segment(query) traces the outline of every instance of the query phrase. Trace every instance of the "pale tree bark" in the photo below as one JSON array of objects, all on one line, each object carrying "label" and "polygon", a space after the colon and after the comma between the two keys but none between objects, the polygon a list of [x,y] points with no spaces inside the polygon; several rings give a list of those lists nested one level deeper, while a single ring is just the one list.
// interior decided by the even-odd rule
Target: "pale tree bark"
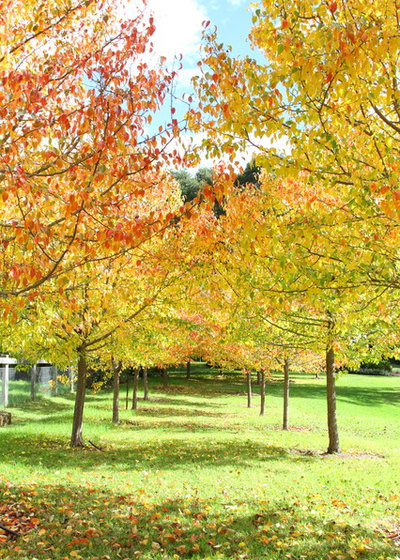
[{"label": "pale tree bark", "polygon": [[336,409],[336,391],[335,384],[334,361],[334,351],[333,347],[334,335],[334,323],[332,319],[329,319],[328,324],[328,339],[326,351],[326,372],[327,394],[327,409],[328,429],[329,439],[328,454],[340,453],[340,448],[338,431]]},{"label": "pale tree bark", "polygon": [[284,358],[284,384],[283,407],[283,421],[282,430],[288,430],[289,408],[289,395],[290,387],[289,366],[289,362],[288,358]]},{"label": "pale tree bark", "polygon": [[73,393],[74,393],[75,388],[74,385],[74,373],[73,368],[69,367],[68,370],[69,379],[70,387],[70,392]]},{"label": "pale tree bark", "polygon": [[30,384],[31,400],[34,401],[36,400],[36,391],[37,371],[37,365],[33,364],[31,368],[30,375]]},{"label": "pale tree bark", "polygon": [[113,376],[113,397],[112,420],[113,423],[119,423],[119,398],[120,378],[120,374],[122,367],[122,362],[120,361],[116,364],[114,357],[111,357],[111,364]]},{"label": "pale tree bark", "polygon": [[137,410],[137,396],[138,386],[139,370],[137,367],[134,371],[133,385],[132,404],[131,409],[133,410]]},{"label": "pale tree bark", "polygon": [[260,416],[264,416],[265,412],[265,372],[263,371],[261,372],[260,373],[260,395],[261,399],[260,404]]},{"label": "pale tree bark", "polygon": [[87,362],[85,352],[83,349],[78,352],[78,363],[77,380],[73,423],[70,446],[75,447],[82,446],[83,444],[82,432],[83,422],[83,414],[86,388],[87,368]]},{"label": "pale tree bark", "polygon": [[143,400],[147,401],[148,399],[149,401],[148,390],[148,370],[145,366],[145,368],[142,368],[143,376],[143,381],[144,393]]},{"label": "pale tree bark", "polygon": [[246,382],[247,388],[247,407],[250,408],[251,408],[252,402],[252,391],[251,378],[251,374],[252,373],[248,372],[246,374],[246,378],[247,384]]}]

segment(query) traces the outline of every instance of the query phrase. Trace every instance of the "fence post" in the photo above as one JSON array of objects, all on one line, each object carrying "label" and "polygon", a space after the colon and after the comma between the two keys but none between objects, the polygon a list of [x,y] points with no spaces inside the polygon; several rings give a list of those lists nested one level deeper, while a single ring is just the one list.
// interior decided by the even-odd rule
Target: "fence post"
[{"label": "fence post", "polygon": [[9,364],[7,363],[3,363],[2,380],[2,399],[1,403],[4,408],[8,408],[8,392],[9,386],[8,388],[9,380]]}]

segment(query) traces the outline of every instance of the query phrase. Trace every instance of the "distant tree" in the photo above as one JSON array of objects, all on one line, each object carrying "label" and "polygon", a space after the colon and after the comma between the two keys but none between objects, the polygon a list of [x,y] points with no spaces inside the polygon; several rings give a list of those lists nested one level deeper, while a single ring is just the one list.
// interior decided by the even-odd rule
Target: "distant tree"
[{"label": "distant tree", "polygon": [[179,184],[181,190],[182,196],[185,202],[189,202],[193,200],[197,196],[200,186],[200,184],[198,180],[190,174],[190,172],[186,170],[180,170],[178,171],[172,172],[172,175],[176,180]]},{"label": "distant tree", "polygon": [[198,183],[199,187],[207,184],[208,185],[212,185],[213,183],[213,169],[208,167],[203,167],[198,169],[196,173],[195,177]]},{"label": "distant tree", "polygon": [[235,181],[235,186],[240,187],[250,184],[254,185],[258,187],[260,186],[259,175],[261,168],[260,166],[256,165],[255,161],[251,161],[253,162],[247,163],[246,167],[243,172],[238,174]]},{"label": "distant tree", "polygon": [[[186,169],[184,169],[172,172],[172,176],[178,181],[184,201],[189,202],[193,200],[197,195],[200,189],[205,185],[213,186],[213,169],[209,167],[202,167],[197,170],[194,176]],[[254,161],[247,163],[247,165],[243,172],[238,174],[234,183],[236,187],[242,187],[248,184],[260,186],[259,177],[260,168]],[[217,203],[215,209],[216,216],[221,216],[224,212],[223,205]]]}]

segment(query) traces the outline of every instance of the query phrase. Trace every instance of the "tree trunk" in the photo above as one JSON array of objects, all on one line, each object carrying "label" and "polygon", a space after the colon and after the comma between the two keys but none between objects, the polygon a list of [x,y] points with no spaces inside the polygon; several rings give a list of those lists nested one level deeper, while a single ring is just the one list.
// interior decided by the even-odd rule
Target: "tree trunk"
[{"label": "tree trunk", "polygon": [[247,383],[247,407],[250,408],[251,408],[252,402],[252,394],[251,377],[251,373],[249,372],[248,371],[246,375]]},{"label": "tree trunk", "polygon": [[133,386],[132,403],[131,409],[133,410],[137,410],[137,394],[138,384],[139,370],[137,367],[134,372]]},{"label": "tree trunk", "polygon": [[260,374],[260,394],[261,398],[260,407],[260,416],[264,416],[265,410],[265,373],[263,370]]},{"label": "tree trunk", "polygon": [[191,369],[191,362],[189,361],[187,361],[186,368],[186,379],[190,379]]},{"label": "tree trunk", "polygon": [[37,365],[33,364],[31,368],[30,375],[30,384],[31,400],[34,401],[36,400],[36,387],[37,369]]},{"label": "tree trunk", "polygon": [[126,401],[125,406],[126,410],[128,409],[129,399],[129,375],[127,370],[126,375]]},{"label": "tree trunk", "polygon": [[288,430],[289,400],[289,386],[290,382],[289,375],[289,362],[287,358],[285,358],[284,363],[284,384],[283,407],[283,421],[282,430]]},{"label": "tree trunk", "polygon": [[84,351],[80,351],[78,361],[77,382],[73,422],[70,446],[75,447],[82,446],[83,444],[82,434],[83,418],[83,413],[84,407],[86,386],[87,366],[86,356]]},{"label": "tree trunk", "polygon": [[113,423],[119,423],[119,393],[120,377],[120,373],[122,365],[121,360],[117,365],[113,357],[111,357],[111,364],[113,376],[113,397],[112,420]]},{"label": "tree trunk", "polygon": [[[327,413],[328,425],[329,441],[328,454],[340,453],[339,437],[338,432],[336,412],[336,397],[335,386],[334,363],[333,336],[329,336],[326,352],[326,371],[327,393]],[[333,331],[333,323],[329,323],[329,330]]]},{"label": "tree trunk", "polygon": [[147,401],[148,399],[149,401],[148,392],[148,370],[147,368],[143,368],[143,381],[144,393],[143,400]]},{"label": "tree trunk", "polygon": [[162,373],[163,384],[163,388],[166,389],[168,386],[168,373],[166,368],[163,368]]},{"label": "tree trunk", "polygon": [[256,384],[259,385],[260,385],[261,381],[261,374],[258,370],[257,372]]}]

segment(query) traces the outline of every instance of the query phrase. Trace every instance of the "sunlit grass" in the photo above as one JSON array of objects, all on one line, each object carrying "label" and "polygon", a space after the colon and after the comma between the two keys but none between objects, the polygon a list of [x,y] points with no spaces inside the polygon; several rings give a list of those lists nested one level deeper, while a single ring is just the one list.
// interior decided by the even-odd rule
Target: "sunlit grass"
[{"label": "sunlit grass", "polygon": [[259,417],[257,394],[252,409],[246,407],[245,384],[240,375],[222,376],[199,365],[192,367],[193,378],[187,381],[183,371],[171,371],[169,388],[164,392],[160,378],[151,378],[150,401],[139,401],[139,411],[125,410],[123,386],[121,392],[121,422],[117,427],[111,424],[111,393],[89,394],[85,411],[84,437],[103,449],[99,451],[89,444],[87,449],[72,450],[68,447],[74,395],[65,395],[13,408],[13,425],[0,430],[2,495],[0,505],[11,504],[33,521],[31,529],[21,527],[24,537],[0,544],[0,557],[29,559],[116,558],[171,559],[285,558],[396,559],[394,541],[383,536],[399,526],[400,408],[400,378],[345,375],[338,382],[338,415],[343,454],[332,457],[323,454],[327,446],[324,380],[307,375],[295,375],[291,390],[290,432],[281,432],[282,384],[278,375],[267,386],[266,417]]}]

